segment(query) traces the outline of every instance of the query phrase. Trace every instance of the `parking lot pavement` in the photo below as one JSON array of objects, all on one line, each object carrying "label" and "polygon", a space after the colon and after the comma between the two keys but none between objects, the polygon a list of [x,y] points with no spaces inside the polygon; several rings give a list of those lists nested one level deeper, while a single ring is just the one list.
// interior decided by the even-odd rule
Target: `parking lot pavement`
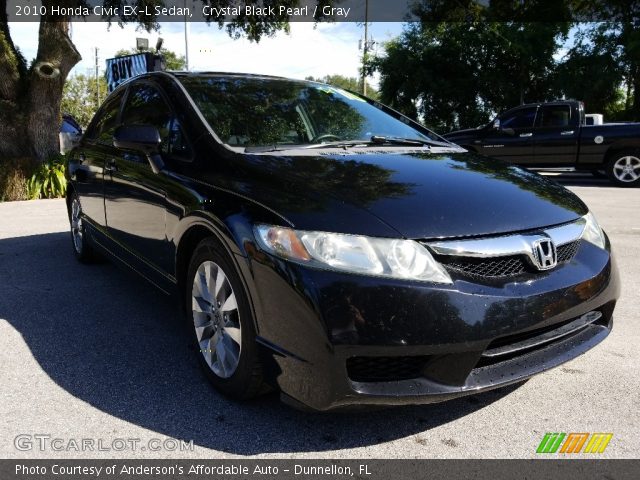
[{"label": "parking lot pavement", "polygon": [[[614,330],[607,340],[580,358],[517,386],[436,405],[339,414],[306,414],[281,405],[275,394],[242,405],[223,398],[206,383],[190,351],[173,302],[132,275],[108,263],[86,266],[77,263],[72,255],[63,200],[0,203],[0,458],[208,457],[250,456],[364,458],[532,457],[545,432],[613,432],[613,437],[603,457],[638,457],[640,450],[640,384],[639,367],[640,323],[637,310],[640,288],[640,191],[614,188],[603,181],[553,176],[576,192],[593,210],[612,239],[622,278],[622,298],[616,310]],[[24,451],[16,449],[14,439],[19,434],[42,434],[63,440],[55,443],[59,451],[32,449]],[[182,451],[170,440],[161,450],[151,451],[160,439],[193,440],[194,451]],[[81,439],[95,439],[94,450],[76,451]],[[119,438],[137,446],[119,451]],[[97,451],[97,444],[112,451]]]}]

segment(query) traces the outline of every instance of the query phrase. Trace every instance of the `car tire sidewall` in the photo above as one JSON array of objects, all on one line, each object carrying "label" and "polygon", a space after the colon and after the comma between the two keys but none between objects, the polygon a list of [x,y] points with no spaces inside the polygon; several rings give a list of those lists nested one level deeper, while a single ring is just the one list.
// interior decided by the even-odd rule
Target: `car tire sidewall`
[{"label": "car tire sidewall", "polygon": [[621,151],[611,156],[606,166],[606,172],[611,182],[620,187],[631,188],[640,186],[640,178],[634,181],[630,182],[625,182],[621,181],[615,176],[614,171],[614,167],[615,163],[623,157],[632,156],[640,158],[640,150],[630,149],[632,150],[627,150]]},{"label": "car tire sidewall", "polygon": [[[255,397],[261,389],[262,381],[262,370],[260,364],[253,317],[246,292],[243,284],[235,267],[224,250],[218,242],[211,238],[202,241],[195,250],[191,258],[188,269],[185,284],[184,298],[186,326],[189,331],[191,345],[206,376],[217,389],[226,395],[239,400]],[[192,292],[195,274],[200,265],[206,261],[212,261],[222,268],[230,283],[236,297],[241,329],[241,352],[238,366],[232,375],[227,378],[220,377],[210,368],[201,352],[194,326],[192,307]]]}]

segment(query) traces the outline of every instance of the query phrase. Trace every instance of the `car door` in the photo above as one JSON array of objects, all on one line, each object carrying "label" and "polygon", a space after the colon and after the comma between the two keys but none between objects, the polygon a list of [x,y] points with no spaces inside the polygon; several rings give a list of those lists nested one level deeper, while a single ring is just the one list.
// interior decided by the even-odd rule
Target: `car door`
[{"label": "car door", "polygon": [[107,159],[114,156],[113,135],[119,121],[120,109],[125,90],[121,90],[108,99],[96,115],[81,141],[77,149],[69,160],[69,171],[74,181],[74,186],[82,207],[83,214],[87,217],[90,222],[99,227],[106,227],[104,196],[104,170]]},{"label": "car door", "polygon": [[540,107],[534,131],[534,145],[535,163],[541,165],[568,166],[574,164],[577,156],[579,133],[579,124],[578,111],[571,108],[569,104],[557,104],[555,105],[544,105]]},{"label": "car door", "polygon": [[[154,173],[146,156],[138,152],[115,148],[114,155],[108,160],[105,172],[105,194],[106,220],[109,234],[129,252],[161,273],[172,274],[170,251],[166,233],[166,193],[170,180],[164,172]],[[164,151],[171,142],[171,132],[173,120],[172,111],[158,88],[150,83],[137,83],[130,86],[122,113],[122,125],[151,125],[156,127],[161,135]]]},{"label": "car door", "polygon": [[533,138],[533,130],[538,106],[528,106],[511,110],[497,118],[489,128],[479,144],[474,144],[478,151],[484,155],[500,159],[517,164],[527,164],[532,163],[534,159]]}]

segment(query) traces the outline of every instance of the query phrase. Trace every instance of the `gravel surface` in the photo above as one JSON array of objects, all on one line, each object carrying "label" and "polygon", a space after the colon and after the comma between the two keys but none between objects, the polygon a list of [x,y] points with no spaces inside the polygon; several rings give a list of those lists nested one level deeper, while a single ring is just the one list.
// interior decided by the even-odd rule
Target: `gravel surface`
[{"label": "gravel surface", "polygon": [[[544,432],[613,432],[614,436],[603,457],[637,458],[640,452],[640,383],[639,366],[640,325],[637,306],[640,299],[640,189],[617,189],[601,181],[578,175],[553,175],[586,201],[611,237],[622,278],[622,298],[617,307],[613,332],[602,344],[574,361],[513,387],[436,405],[339,414],[307,414],[287,408],[273,395],[240,405],[222,397],[206,383],[191,353],[173,301],[128,272],[106,263],[83,267],[72,256],[64,200],[0,203],[0,458],[170,458],[174,457],[217,458],[236,456],[362,458],[532,458]],[[16,435],[30,434],[34,447],[25,451],[15,448]],[[193,441],[193,451],[182,451],[174,440]],[[39,449],[38,434],[49,436],[46,450]],[[48,444],[56,437],[55,450]]]}]

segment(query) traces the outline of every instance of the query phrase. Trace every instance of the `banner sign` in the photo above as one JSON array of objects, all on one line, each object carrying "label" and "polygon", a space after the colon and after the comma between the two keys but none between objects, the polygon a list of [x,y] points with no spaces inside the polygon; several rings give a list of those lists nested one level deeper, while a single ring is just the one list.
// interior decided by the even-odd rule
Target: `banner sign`
[{"label": "banner sign", "polygon": [[155,70],[156,60],[154,54],[146,52],[143,53],[112,58],[106,60],[106,76],[109,92],[113,91],[118,85],[131,78]]}]

